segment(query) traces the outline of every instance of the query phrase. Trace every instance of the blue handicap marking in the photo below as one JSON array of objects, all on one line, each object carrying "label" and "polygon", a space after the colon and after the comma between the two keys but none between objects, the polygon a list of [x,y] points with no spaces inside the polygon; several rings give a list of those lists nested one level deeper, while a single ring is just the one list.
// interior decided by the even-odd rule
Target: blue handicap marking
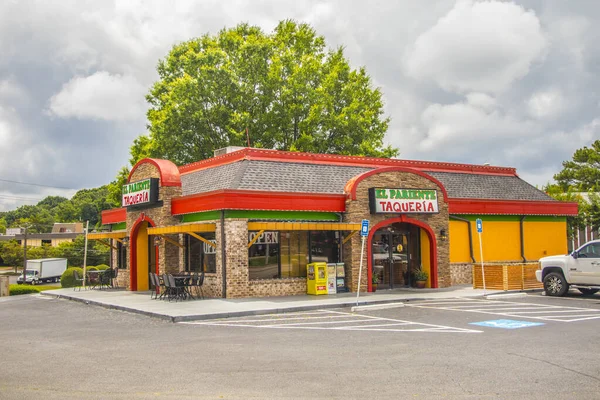
[{"label": "blue handicap marking", "polygon": [[535,326],[539,326],[544,325],[544,323],[524,321],[520,321],[504,319],[500,319],[498,320],[493,320],[480,322],[470,323],[470,324],[474,325],[490,327],[496,328],[511,329],[515,329]]}]

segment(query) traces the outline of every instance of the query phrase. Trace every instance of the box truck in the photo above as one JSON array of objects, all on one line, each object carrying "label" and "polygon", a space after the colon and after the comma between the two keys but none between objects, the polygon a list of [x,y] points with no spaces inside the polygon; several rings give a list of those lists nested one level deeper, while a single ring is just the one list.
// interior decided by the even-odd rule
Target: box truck
[{"label": "box truck", "polygon": [[58,282],[60,279],[62,274],[67,268],[67,258],[48,258],[46,259],[41,259],[27,260],[25,275],[25,279],[23,278],[23,274],[18,277],[17,283],[28,283],[34,285],[44,282]]}]

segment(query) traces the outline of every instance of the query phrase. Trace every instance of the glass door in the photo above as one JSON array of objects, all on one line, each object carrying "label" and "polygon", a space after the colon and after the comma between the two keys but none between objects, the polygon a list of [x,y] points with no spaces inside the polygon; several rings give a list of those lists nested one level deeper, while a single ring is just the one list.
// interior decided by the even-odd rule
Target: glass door
[{"label": "glass door", "polygon": [[384,228],[376,232],[373,237],[372,248],[372,265],[373,269],[372,273],[379,278],[378,289],[391,289],[410,285],[410,275],[408,266],[409,254],[409,235],[405,232],[396,232],[392,229]]}]

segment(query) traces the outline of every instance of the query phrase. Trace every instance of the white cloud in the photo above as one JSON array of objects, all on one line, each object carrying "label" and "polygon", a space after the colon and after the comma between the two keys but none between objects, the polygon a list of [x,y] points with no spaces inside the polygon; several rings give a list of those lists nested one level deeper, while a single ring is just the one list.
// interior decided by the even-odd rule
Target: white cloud
[{"label": "white cloud", "polygon": [[554,88],[537,92],[532,95],[527,102],[528,109],[531,116],[540,119],[553,119],[558,117],[565,107],[565,103],[560,90]]},{"label": "white cloud", "polygon": [[517,119],[491,106],[493,98],[485,98],[480,95],[471,95],[466,102],[456,103],[447,105],[439,104],[431,104],[422,112],[421,119],[426,134],[424,140],[420,141],[419,150],[423,152],[445,154],[449,157],[468,158],[477,163],[478,158],[492,157],[496,163],[501,162],[502,154],[513,146],[520,145],[530,136],[540,131],[532,122]]},{"label": "white cloud", "polygon": [[49,104],[50,114],[63,118],[98,119],[110,121],[122,121],[138,119],[143,116],[144,108],[144,94],[146,89],[131,75],[112,75],[105,71],[101,71],[87,77],[75,77],[63,86],[60,92],[51,97]]},{"label": "white cloud", "polygon": [[23,102],[27,99],[27,94],[24,90],[13,77],[7,78],[9,79],[0,80],[0,102],[12,103],[17,102]]},{"label": "white cloud", "polygon": [[461,93],[472,91],[485,92],[501,92],[509,88],[511,84],[528,73],[532,64],[543,56],[547,42],[541,29],[540,23],[535,13],[513,3],[494,1],[478,2],[463,0],[456,2],[456,6],[427,31],[419,36],[406,54],[405,68],[408,75],[419,80],[433,80],[445,90]]}]

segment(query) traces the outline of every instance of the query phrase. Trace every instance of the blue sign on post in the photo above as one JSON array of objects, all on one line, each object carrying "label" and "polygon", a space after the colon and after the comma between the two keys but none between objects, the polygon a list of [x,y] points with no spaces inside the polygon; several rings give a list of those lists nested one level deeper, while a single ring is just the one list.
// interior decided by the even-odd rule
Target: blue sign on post
[{"label": "blue sign on post", "polygon": [[482,233],[483,229],[482,224],[482,220],[479,218],[477,218],[476,221],[476,225],[477,231],[478,233]]},{"label": "blue sign on post", "polygon": [[361,236],[368,236],[369,228],[369,220],[363,219],[362,221],[361,232]]}]

